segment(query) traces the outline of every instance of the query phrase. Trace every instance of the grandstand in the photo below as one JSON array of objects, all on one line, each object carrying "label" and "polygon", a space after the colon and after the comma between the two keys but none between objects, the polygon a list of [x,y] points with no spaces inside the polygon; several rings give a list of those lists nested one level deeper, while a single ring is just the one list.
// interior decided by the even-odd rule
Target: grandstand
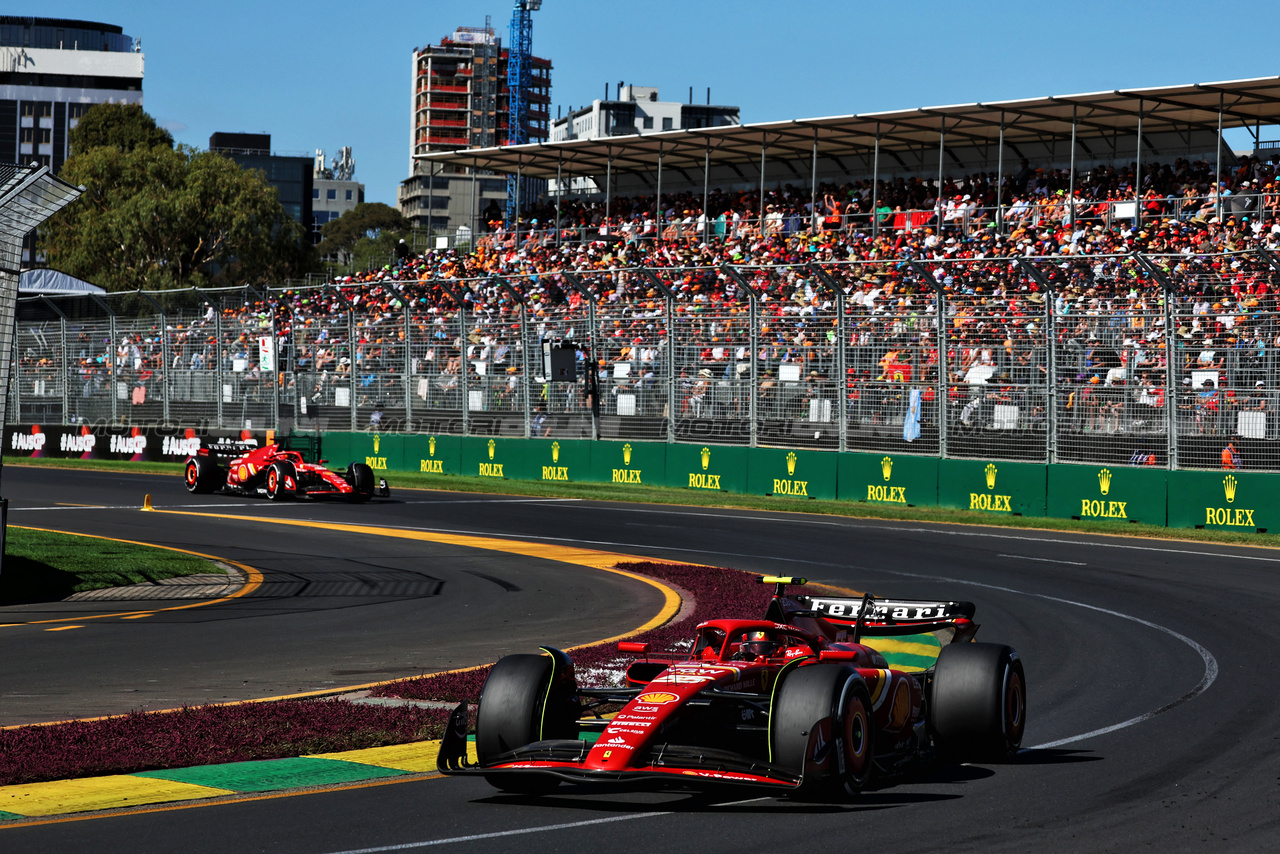
[{"label": "grandstand", "polygon": [[[19,422],[288,428],[650,440],[1180,468],[1218,468],[1227,441],[1251,470],[1280,470],[1280,329],[1275,292],[1280,276],[1280,194],[1273,163],[1222,151],[1220,128],[1273,124],[1280,113],[1280,78],[621,138],[447,153],[432,158],[538,177],[590,176],[607,189],[602,198],[545,198],[511,229],[496,221],[473,246],[437,250],[319,285],[22,300],[15,380]],[[548,383],[541,366],[543,341],[575,341],[600,384],[598,424],[581,384]]]}]

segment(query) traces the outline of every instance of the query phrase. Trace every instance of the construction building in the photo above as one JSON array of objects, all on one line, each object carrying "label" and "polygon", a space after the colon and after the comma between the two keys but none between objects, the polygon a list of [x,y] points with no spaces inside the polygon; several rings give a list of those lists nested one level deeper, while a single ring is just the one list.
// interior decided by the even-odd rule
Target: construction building
[{"label": "construction building", "polygon": [[[509,144],[508,51],[490,26],[479,28],[462,27],[436,45],[413,49],[410,156],[432,152],[501,146]],[[398,202],[401,212],[416,227],[456,235],[459,227],[470,229],[472,222],[486,218],[506,204],[507,179],[483,173],[474,176],[463,166],[432,170],[413,161],[413,174],[399,186]],[[542,142],[549,140],[550,114],[551,60],[531,56],[526,99],[528,104],[527,141]]]},{"label": "construction building", "polygon": [[34,162],[58,172],[70,154],[69,132],[91,105],[102,103],[142,104],[144,60],[140,42],[125,34],[119,26],[94,22],[54,18],[0,15],[0,162],[28,164]]}]

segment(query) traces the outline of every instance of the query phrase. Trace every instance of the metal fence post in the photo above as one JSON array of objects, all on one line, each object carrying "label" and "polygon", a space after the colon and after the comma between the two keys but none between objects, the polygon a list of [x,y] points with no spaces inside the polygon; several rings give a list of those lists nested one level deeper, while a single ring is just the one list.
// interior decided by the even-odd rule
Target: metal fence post
[{"label": "metal fence post", "polygon": [[937,409],[939,452],[939,458],[947,459],[948,441],[948,421],[949,417],[948,404],[949,393],[948,382],[948,344],[945,291],[940,283],[934,280],[929,283],[934,286],[937,305],[937,329],[936,344],[938,351],[938,376]]},{"label": "metal fence post", "polygon": [[67,335],[67,322],[65,314],[61,314],[60,321],[61,355],[60,359],[62,424],[69,424],[69,411],[69,365]]},{"label": "metal fence post", "polygon": [[225,429],[224,414],[224,398],[225,380],[222,353],[223,340],[222,333],[222,310],[215,311],[215,334],[216,338],[215,351],[215,387],[216,411],[216,422],[219,429]]},{"label": "metal fence post", "polygon": [[839,283],[820,267],[811,263],[809,267],[811,273],[834,292],[837,317],[834,365],[836,374],[834,386],[837,394],[838,440],[838,449],[841,453],[848,449],[848,395],[846,342],[847,330],[845,311],[845,294]]},{"label": "metal fence post", "polygon": [[109,319],[109,338],[106,356],[109,380],[108,387],[111,405],[112,424],[119,423],[119,411],[117,371],[115,352],[117,336],[116,319],[113,311]]},{"label": "metal fence post", "polygon": [[413,365],[411,341],[412,326],[412,300],[406,299],[404,305],[403,336],[403,349],[404,353],[403,364],[403,399],[405,410],[405,432],[411,432],[413,400]]}]

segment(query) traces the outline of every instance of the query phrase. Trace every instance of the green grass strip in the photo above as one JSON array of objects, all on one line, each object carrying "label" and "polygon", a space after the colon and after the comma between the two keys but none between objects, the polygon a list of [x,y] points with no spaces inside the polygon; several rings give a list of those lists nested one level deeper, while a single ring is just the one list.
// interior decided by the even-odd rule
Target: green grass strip
[{"label": "green grass strip", "polygon": [[111,587],[161,581],[167,578],[197,574],[224,572],[208,560],[184,553],[99,538],[77,536],[9,526],[3,570],[0,574],[0,605],[61,600],[75,593]]},{"label": "green grass strip", "polygon": [[0,822],[20,820],[26,819],[29,817],[7,812],[0,810]]},{"label": "green grass strip", "polygon": [[322,786],[404,775],[407,771],[330,759],[308,758],[287,758],[283,759],[240,762],[217,765],[141,772],[131,776],[166,780],[239,792],[263,792],[294,788]]}]

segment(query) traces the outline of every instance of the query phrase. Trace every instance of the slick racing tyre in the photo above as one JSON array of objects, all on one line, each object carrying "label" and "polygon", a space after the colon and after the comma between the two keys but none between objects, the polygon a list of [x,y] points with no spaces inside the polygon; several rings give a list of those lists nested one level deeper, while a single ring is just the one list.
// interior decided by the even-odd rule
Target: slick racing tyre
[{"label": "slick racing tyre", "polygon": [[187,491],[193,494],[199,494],[212,493],[221,485],[220,481],[224,476],[218,466],[209,458],[196,456],[189,459],[186,464],[184,472],[184,478]]},{"label": "slick racing tyre", "polygon": [[[504,657],[494,665],[482,688],[476,719],[476,752],[481,765],[489,764],[508,752],[537,741],[577,737],[578,699],[567,657],[561,652],[562,660],[546,655],[517,654]],[[506,773],[497,772],[484,775],[490,784],[504,791],[529,794],[545,793],[557,787],[560,781],[553,776],[526,772]]]},{"label": "slick racing tyre", "polygon": [[296,471],[294,465],[286,461],[278,461],[272,463],[268,468],[265,480],[265,484],[268,498],[273,501],[279,501],[291,498],[295,489],[288,484],[292,483],[296,486],[297,480]]},{"label": "slick racing tyre", "polygon": [[842,797],[858,793],[867,783],[873,771],[875,724],[869,692],[863,679],[851,665],[827,663],[799,666],[790,672],[776,691],[770,715],[770,761],[804,775],[803,796]]},{"label": "slick racing tyre", "polygon": [[374,494],[376,483],[372,469],[367,464],[358,462],[351,462],[348,467],[345,478],[354,490],[350,497],[353,501],[367,501]]},{"label": "slick racing tyre", "polygon": [[1026,719],[1026,686],[1023,665],[1013,648],[998,644],[968,643],[945,646],[938,657],[927,700],[929,724],[939,751],[948,759],[965,762],[998,762],[1010,760],[1017,753],[1022,741]]}]

